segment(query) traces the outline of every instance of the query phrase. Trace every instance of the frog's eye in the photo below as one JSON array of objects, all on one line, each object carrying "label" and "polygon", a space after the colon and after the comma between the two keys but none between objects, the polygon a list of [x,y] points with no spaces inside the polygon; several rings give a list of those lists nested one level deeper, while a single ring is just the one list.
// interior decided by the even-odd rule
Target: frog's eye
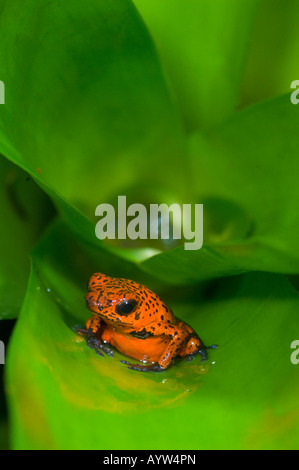
[{"label": "frog's eye", "polygon": [[123,301],[115,307],[115,312],[120,315],[125,315],[129,314],[133,311],[136,306],[138,302],[134,299],[129,299]]}]

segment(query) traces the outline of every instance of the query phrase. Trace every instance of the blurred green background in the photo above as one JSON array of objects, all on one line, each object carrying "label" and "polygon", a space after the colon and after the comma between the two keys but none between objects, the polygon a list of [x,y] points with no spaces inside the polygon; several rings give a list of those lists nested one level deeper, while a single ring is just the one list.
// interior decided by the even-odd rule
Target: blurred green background
[{"label": "blurred green background", "polygon": [[[0,235],[0,338],[6,345],[6,365],[1,367],[0,448],[38,449],[298,449],[298,410],[299,365],[290,363],[291,344],[298,337],[299,201],[299,107],[290,103],[291,81],[299,79],[296,45],[299,39],[296,21],[299,5],[295,0],[214,0],[102,0],[38,2],[34,0],[0,0],[0,79],[5,85],[5,104],[0,106],[0,204],[2,221]],[[180,361],[163,373],[142,373],[128,370],[119,360],[125,356],[98,358],[72,330],[73,325],[84,324],[89,315],[83,303],[87,280],[96,271],[141,282],[159,294],[179,318],[190,324],[207,344],[218,344],[206,363]],[[95,208],[102,203],[115,203],[118,195],[126,195],[128,203],[204,204],[204,246],[198,251],[185,251],[182,243],[137,240],[126,245],[98,240],[95,236]]]}]

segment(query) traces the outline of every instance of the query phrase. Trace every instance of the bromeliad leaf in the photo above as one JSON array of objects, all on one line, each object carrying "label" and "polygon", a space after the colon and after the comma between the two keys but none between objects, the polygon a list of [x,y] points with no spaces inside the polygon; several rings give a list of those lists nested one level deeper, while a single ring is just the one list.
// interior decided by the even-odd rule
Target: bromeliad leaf
[{"label": "bromeliad leaf", "polygon": [[[116,449],[173,448],[179,440],[181,449],[233,448],[237,449],[296,448],[298,441],[297,391],[299,386],[297,368],[290,361],[290,346],[298,327],[298,295],[283,276],[253,273],[228,279],[215,286],[212,294],[199,295],[197,287],[179,298],[177,288],[167,292],[165,300],[179,318],[191,324],[207,345],[218,343],[218,349],[209,352],[209,361],[203,364],[198,356],[191,362],[181,361],[162,373],[143,373],[129,370],[119,361],[126,358],[115,351],[114,357],[98,357],[72,329],[75,324],[84,322],[89,315],[84,306],[85,283],[83,278],[89,263],[79,250],[73,252],[71,240],[61,227],[56,227],[34,253],[32,269],[25,302],[9,348],[7,371],[8,401],[11,413],[12,441],[13,448],[88,449]],[[145,282],[136,271],[132,279]],[[104,269],[109,268],[103,255],[103,263],[98,265]],[[203,432],[198,434],[199,422]],[[135,434],[139,427],[143,432]],[[90,273],[94,269],[91,262]],[[124,269],[120,266],[120,276]]]},{"label": "bromeliad leaf", "polygon": [[74,208],[82,212],[87,218],[92,219],[97,205],[120,191],[125,192],[132,184],[149,182],[165,186],[165,174],[168,174],[168,184],[179,195],[187,184],[185,177],[177,186],[175,175],[185,171],[181,168],[182,142],[179,120],[168,91],[155,49],[150,36],[131,2],[127,0],[90,0],[83,4],[80,0],[43,2],[26,0],[26,6],[17,0],[4,0],[1,5],[0,14],[1,42],[0,47],[0,75],[6,86],[6,104],[0,108],[0,150],[9,158],[32,174],[58,205],[67,205],[67,212],[72,216]]},{"label": "bromeliad leaf", "polygon": [[50,221],[54,211],[48,198],[27,174],[0,155],[0,196],[1,218],[0,243],[0,319],[13,318],[17,316],[23,301],[29,276],[30,266],[29,255],[45,225]]},{"label": "bromeliad leaf", "polygon": [[227,2],[220,0],[210,2],[203,0],[133,0],[153,35],[162,61],[177,97],[185,125],[189,131],[201,128],[210,128],[226,119],[234,111],[238,101],[244,65],[258,3],[258,0],[231,0]]},{"label": "bromeliad leaf", "polygon": [[142,262],[142,266],[148,273],[158,273],[159,277],[176,283],[189,282],[240,273],[242,271],[265,271],[297,274],[299,270],[299,212],[298,208],[299,188],[297,181],[299,170],[299,161],[297,157],[299,150],[298,132],[299,118],[298,110],[286,95],[252,107],[238,113],[226,123],[206,134],[195,134],[190,139],[190,153],[193,164],[192,180],[199,201],[204,203],[204,244],[202,249],[190,253],[182,247],[155,256]]}]

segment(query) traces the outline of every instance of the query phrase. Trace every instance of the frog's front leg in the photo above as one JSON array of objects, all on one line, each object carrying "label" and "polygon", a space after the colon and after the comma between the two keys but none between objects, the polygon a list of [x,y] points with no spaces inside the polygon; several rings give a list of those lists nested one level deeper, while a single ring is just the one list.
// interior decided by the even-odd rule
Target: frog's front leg
[{"label": "frog's front leg", "polygon": [[85,336],[86,342],[90,348],[95,350],[98,355],[103,356],[105,355],[101,352],[104,351],[108,356],[113,357],[114,355],[113,351],[102,343],[101,338],[101,331],[104,326],[104,324],[98,315],[94,315],[88,319],[86,323],[86,328],[76,327],[73,329],[78,333]]}]

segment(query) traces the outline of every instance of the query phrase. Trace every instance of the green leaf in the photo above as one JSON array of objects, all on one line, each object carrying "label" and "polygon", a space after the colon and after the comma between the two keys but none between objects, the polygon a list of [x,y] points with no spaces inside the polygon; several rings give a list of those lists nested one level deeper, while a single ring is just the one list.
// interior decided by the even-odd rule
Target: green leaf
[{"label": "green leaf", "polygon": [[22,304],[25,293],[30,271],[29,254],[36,242],[43,228],[49,221],[53,214],[53,209],[47,197],[27,174],[0,155],[0,212],[1,220],[0,243],[0,319],[16,317]]},{"label": "green leaf", "polygon": [[240,105],[242,106],[272,98],[279,95],[294,91],[290,89],[291,82],[298,79],[299,75],[298,53],[297,46],[299,39],[299,33],[297,19],[299,12],[299,4],[294,0],[286,2],[274,2],[271,0],[260,0],[256,15],[255,23],[248,50],[248,55],[244,72],[240,100]]},{"label": "green leaf", "polygon": [[[298,448],[298,421],[297,402],[299,379],[297,368],[290,362],[290,346],[298,327],[298,295],[283,276],[255,273],[224,280],[203,294],[196,290],[168,290],[163,297],[178,316],[192,325],[206,344],[218,343],[218,349],[209,352],[209,361],[201,364],[199,356],[191,362],[181,361],[162,373],[142,373],[128,370],[119,360],[124,357],[117,353],[114,358],[97,356],[72,330],[73,325],[84,322],[88,316],[84,303],[85,283],[83,279],[89,261],[72,243],[61,228],[55,228],[34,253],[32,271],[25,302],[8,351],[7,386],[12,434],[12,447],[19,449],[166,449],[191,449],[232,448],[237,449]],[[101,265],[99,259],[98,270],[106,267],[105,259]],[[142,281],[136,271],[134,279]]]},{"label": "green leaf", "polygon": [[[267,262],[266,257],[269,256],[269,270],[294,273],[299,271],[298,249],[299,245],[299,211],[297,202],[299,195],[297,180],[299,169],[298,159],[299,143],[297,132],[299,124],[299,115],[296,106],[292,105],[288,96],[283,96],[247,109],[218,129],[205,137],[195,136],[190,143],[196,177],[195,181],[200,197],[212,197],[223,201],[227,200],[241,208],[252,221],[252,226],[246,237],[242,240],[240,249],[233,247],[239,243],[230,240],[226,247],[219,247],[218,253],[228,255],[230,261],[251,269],[264,269]],[[277,253],[276,260],[271,259],[271,252]]]},{"label": "green leaf", "polygon": [[[185,190],[186,178],[178,188],[174,175],[181,171],[182,139],[178,116],[169,94],[153,43],[134,6],[128,0],[116,0],[112,2],[101,0],[62,2],[58,0],[47,2],[3,0],[0,10],[1,43],[0,48],[0,76],[6,87],[6,104],[0,107],[0,148],[5,155],[33,175],[38,183],[46,190],[59,206],[67,206],[68,216],[73,217],[74,208],[93,220],[96,206],[121,190],[124,195],[133,184],[149,182],[171,187],[176,195]],[[169,176],[166,184],[165,177],[166,171]]]},{"label": "green leaf", "polygon": [[298,131],[299,123],[299,114],[297,108],[290,103],[289,96],[283,96],[247,109],[239,113],[217,129],[206,134],[195,134],[190,139],[190,154],[193,161],[192,179],[198,195],[198,201],[204,204],[204,245],[200,250],[188,252],[181,246],[173,250],[159,254],[143,261],[142,267],[148,272],[178,284],[256,270],[290,274],[299,273],[299,187],[297,182],[299,171],[298,155],[299,149]]},{"label": "green leaf", "polygon": [[204,0],[134,0],[156,42],[163,63],[178,100],[185,123],[188,129],[194,130],[199,127],[208,128],[222,121],[233,112],[238,102],[239,91],[250,37],[257,6],[257,0],[230,0],[226,1],[218,0],[211,2]]}]

